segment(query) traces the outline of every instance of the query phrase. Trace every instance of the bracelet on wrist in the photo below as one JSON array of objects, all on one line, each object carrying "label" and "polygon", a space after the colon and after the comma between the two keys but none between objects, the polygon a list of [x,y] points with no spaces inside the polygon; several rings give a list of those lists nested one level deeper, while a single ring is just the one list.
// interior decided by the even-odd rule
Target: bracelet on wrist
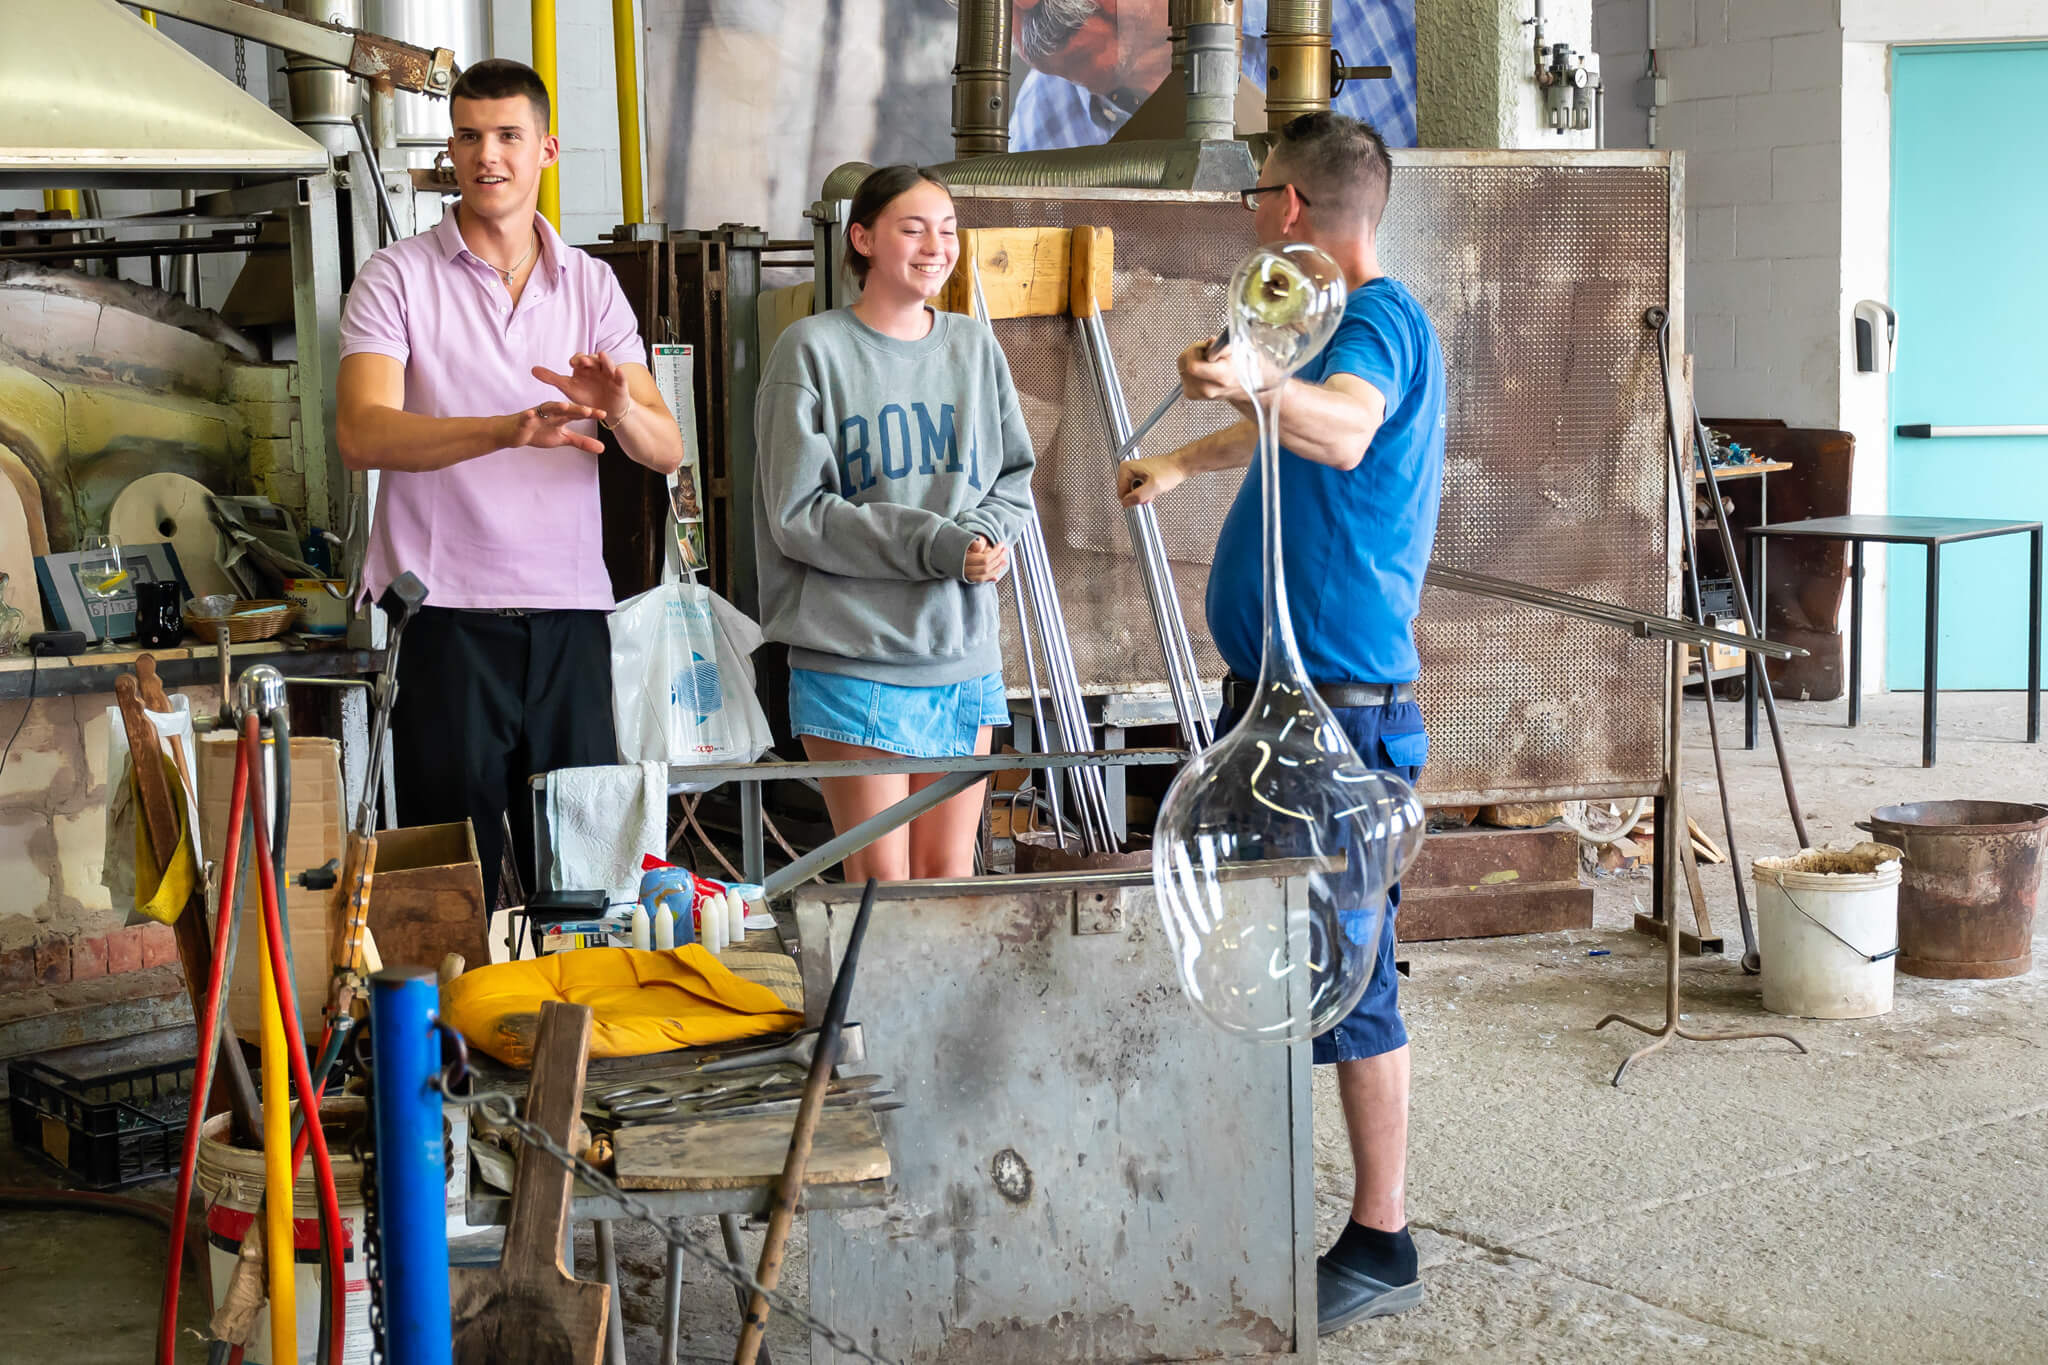
[{"label": "bracelet on wrist", "polygon": [[616,433],[621,428],[632,409],[632,405],[629,400],[628,405],[620,411],[618,416],[615,420],[608,417],[600,419],[600,425],[608,431]]}]

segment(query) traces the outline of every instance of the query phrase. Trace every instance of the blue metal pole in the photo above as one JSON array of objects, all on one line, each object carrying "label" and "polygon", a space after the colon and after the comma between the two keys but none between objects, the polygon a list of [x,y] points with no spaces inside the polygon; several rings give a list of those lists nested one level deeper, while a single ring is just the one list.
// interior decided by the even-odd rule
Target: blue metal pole
[{"label": "blue metal pole", "polygon": [[371,1016],[375,1090],[376,1190],[387,1358],[394,1365],[453,1365],[449,1265],[445,1215],[445,1170],[436,976],[430,970],[402,968],[377,972],[371,980]]}]

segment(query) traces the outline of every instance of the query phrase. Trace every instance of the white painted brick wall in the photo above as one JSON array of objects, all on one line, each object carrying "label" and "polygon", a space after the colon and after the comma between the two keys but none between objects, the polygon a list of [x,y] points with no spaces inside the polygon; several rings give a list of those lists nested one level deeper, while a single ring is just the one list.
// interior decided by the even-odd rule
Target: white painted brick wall
[{"label": "white painted brick wall", "polygon": [[1688,205],[1723,206],[1758,204],[1770,200],[1772,184],[1772,150],[1768,148],[1737,148],[1728,150],[1689,152],[1687,156],[1686,194]]},{"label": "white painted brick wall", "polygon": [[1674,104],[1722,96],[1763,94],[1771,90],[1772,68],[1772,44],[1767,39],[1749,42],[1708,47],[1672,49],[1662,53],[1662,69],[1670,82],[1670,97]]},{"label": "white painted brick wall", "polygon": [[[1840,218],[1823,205],[1808,203],[1737,204],[1735,212],[1735,255],[1737,259],[1767,259],[1787,263],[1804,258],[1822,258],[1832,274],[1839,258]],[[1832,331],[1832,316],[1826,319]]]},{"label": "white painted brick wall", "polygon": [[1757,38],[1771,38],[1826,31],[1839,33],[1841,26],[1837,11],[1837,0],[1725,0],[1727,39],[1731,44]]}]

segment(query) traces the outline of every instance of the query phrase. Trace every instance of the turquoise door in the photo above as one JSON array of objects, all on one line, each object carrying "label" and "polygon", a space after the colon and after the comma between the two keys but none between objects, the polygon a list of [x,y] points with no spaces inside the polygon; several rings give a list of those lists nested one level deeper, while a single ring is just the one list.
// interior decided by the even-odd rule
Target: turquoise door
[{"label": "turquoise door", "polygon": [[[2048,142],[2048,44],[1898,49],[1893,53],[1892,305],[1898,314],[1900,347],[1892,388],[1892,423],[1961,426],[2048,424],[2048,175],[2042,172]],[[2022,535],[1947,546],[1941,555],[1939,684],[1946,689],[2021,689],[2026,682],[2028,538]],[[2048,436],[1904,438],[1892,435],[1889,468],[1890,513],[2048,522]],[[1893,690],[1922,688],[1926,559],[1917,547],[1889,549],[1886,681]]]}]

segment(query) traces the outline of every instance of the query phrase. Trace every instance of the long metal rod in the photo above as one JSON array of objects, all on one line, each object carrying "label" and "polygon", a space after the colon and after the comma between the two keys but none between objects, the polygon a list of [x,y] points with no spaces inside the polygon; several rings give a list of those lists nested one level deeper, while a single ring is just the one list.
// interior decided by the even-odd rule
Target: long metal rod
[{"label": "long metal rod", "polygon": [[83,230],[107,231],[131,228],[178,229],[193,227],[231,228],[252,231],[261,226],[261,220],[247,217],[184,216],[160,215],[63,219],[0,220],[0,236],[19,234],[60,232],[65,233]]},{"label": "long metal rod", "polygon": [[1433,586],[1520,603],[1620,628],[1637,635],[1702,646],[1712,644],[1748,649],[1773,658],[1805,657],[1806,649],[1710,628],[1689,622],[1466,570],[1456,570],[1432,562],[1425,578]]},{"label": "long metal rod", "polygon": [[1665,1020],[1656,1028],[1615,1012],[1603,1017],[1595,1026],[1596,1031],[1616,1022],[1651,1036],[1653,1041],[1630,1054],[1617,1068],[1611,1083],[1618,1088],[1627,1070],[1640,1059],[1666,1046],[1674,1038],[1703,1042],[1774,1038],[1789,1042],[1801,1053],[1807,1052],[1803,1043],[1789,1033],[1770,1031],[1700,1032],[1680,1028],[1679,990],[1681,965],[1679,928],[1675,911],[1679,890],[1679,858],[1669,855],[1686,837],[1682,787],[1682,707],[1684,680],[1682,642],[1673,638],[1669,647],[1666,734],[1665,806],[1657,828],[1666,851],[1654,864],[1662,886],[1661,897],[1666,910],[1665,977]]},{"label": "long metal rod", "polygon": [[[1156,509],[1149,503],[1126,512],[1127,526],[1134,526],[1140,563],[1149,567],[1147,584],[1177,706],[1182,714],[1183,741],[1192,749],[1206,748],[1213,740],[1213,732],[1202,700],[1199,673],[1170,564],[1158,529]],[[1130,430],[1130,413],[1103,323],[1098,310],[1087,315],[1114,438]]]},{"label": "long metal rod", "polygon": [[[1733,886],[1744,949],[1742,968],[1753,975],[1759,970],[1760,961],[1732,808],[1724,756],[1719,738],[1718,711],[1708,657],[1703,651],[1700,656],[1704,703]],[[1674,497],[1681,510],[1680,522],[1684,551],[1684,565],[1695,611],[1704,619],[1696,537],[1692,519],[1693,485],[1680,448],[1678,416],[1669,374],[1668,314],[1658,328],[1658,342],[1667,411],[1666,442]],[[1680,819],[1673,817],[1674,836],[1681,840],[1689,838]],[[1708,465],[1704,445],[1695,449],[1701,465]],[[1676,901],[1666,903],[1665,913],[1676,919]],[[1743,589],[1738,573],[1734,585],[1739,596]]]},{"label": "long metal rod", "polygon": [[[1187,669],[1192,647],[1185,648],[1187,634],[1169,564],[1165,561],[1153,507],[1148,504],[1125,509],[1125,519],[1154,619],[1183,741],[1192,749],[1204,748],[1213,741],[1201,700],[1198,677]],[[1129,429],[1128,411],[1099,311],[1092,311],[1077,317],[1083,343],[1091,360],[1111,441],[1122,444]]]},{"label": "long metal rod", "polygon": [[[1047,748],[1051,737],[1046,727],[1037,657],[1033,643],[1026,589],[1022,575],[1012,576],[1012,591],[1018,619],[1019,631],[1026,662],[1032,715],[1034,723],[1034,747],[1041,749]],[[1056,842],[1060,849],[1066,849],[1066,836],[1064,815],[1060,808],[1060,790],[1056,768],[1042,768],[1052,809]]]},{"label": "long metal rod", "polygon": [[863,821],[767,877],[763,884],[764,899],[772,900],[912,820],[983,781],[983,774],[966,772],[948,773],[928,786]]},{"label": "long metal rod", "polygon": [[[1184,392],[1177,381],[1142,423],[1135,427],[1117,448],[1114,462],[1119,464],[1135,456],[1139,445],[1145,437],[1174,408]],[[1219,356],[1227,340],[1227,333],[1219,332],[1209,343],[1205,356],[1212,360]]]},{"label": "long metal rod", "polygon": [[[1038,518],[1033,514],[1020,541],[1019,567],[1030,577],[1032,598],[1039,617],[1040,639],[1045,651],[1061,741],[1069,752],[1094,749],[1094,738],[1086,714],[1062,609],[1051,577],[1048,551]],[[1075,773],[1076,804],[1086,850],[1092,853],[1106,851],[1115,845],[1109,834],[1106,789],[1100,771],[1085,768]]]},{"label": "long metal rod", "polygon": [[[1034,509],[1018,542],[1017,569],[1026,578],[1045,656],[1062,743],[1069,752],[1095,748],[1063,614],[1040,521]],[[1116,848],[1105,783],[1101,771],[1086,767],[1075,774],[1076,807],[1085,851],[1097,853]],[[978,257],[971,251],[967,255],[970,275],[970,305],[974,317],[986,326],[991,321],[978,270]]]},{"label": "long metal rod", "polygon": [[360,114],[352,116],[351,121],[357,135],[367,166],[367,172],[374,188],[374,195],[384,236],[380,245],[388,245],[398,240],[400,235],[396,217],[383,180],[376,145],[364,118]]},{"label": "long metal rod", "polygon": [[[1696,456],[1701,467],[1731,579],[1740,618],[1751,636],[1762,637],[1762,624],[1753,612],[1743,570],[1711,460],[1707,456],[1707,433],[1695,402],[1691,404]],[[1765,711],[1793,830],[1801,848],[1811,847],[1803,812],[1787,753],[1775,697],[1766,669],[1759,663],[1745,672],[1755,675],[1755,692]],[[1668,342],[1668,317],[1660,333],[1661,374],[1668,396],[1671,390]],[[1686,507],[1686,524],[1690,535],[1690,506]]]}]

